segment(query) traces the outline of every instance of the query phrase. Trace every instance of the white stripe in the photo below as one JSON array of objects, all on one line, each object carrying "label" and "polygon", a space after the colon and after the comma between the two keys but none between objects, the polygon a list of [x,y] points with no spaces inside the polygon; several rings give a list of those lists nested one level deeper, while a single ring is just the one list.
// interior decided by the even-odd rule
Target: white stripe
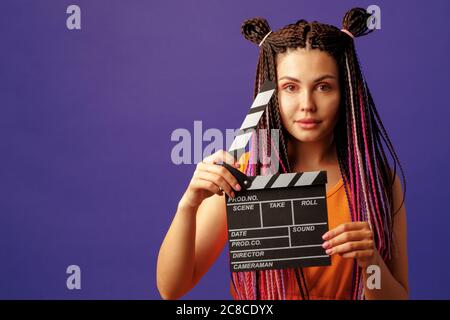
[{"label": "white stripe", "polygon": [[264,112],[264,110],[261,110],[263,111],[253,113],[246,116],[240,128],[242,130],[254,127],[257,125],[260,119]]},{"label": "white stripe", "polygon": [[272,177],[272,175],[267,175],[263,176],[256,176],[254,180],[252,182],[250,188],[246,189],[248,190],[259,189],[263,189],[267,183]]},{"label": "white stripe", "polygon": [[229,147],[229,152],[231,152],[234,150],[244,149],[246,147],[252,133],[251,131],[244,134],[240,135],[239,135],[235,138],[230,148]]},{"label": "white stripe", "polygon": [[[260,201],[242,202],[230,202],[225,205],[229,206],[236,205],[240,205],[256,203],[267,203],[278,202],[296,200],[294,201],[301,200],[306,200],[323,199],[326,197],[324,196],[319,196],[315,197],[306,197],[302,198],[286,199],[272,200]],[[246,189],[249,190],[250,188]]]},{"label": "white stripe", "polygon": [[263,222],[262,209],[262,205],[263,204],[259,203],[259,208],[260,218],[261,228],[262,228],[264,227]]},{"label": "white stripe", "polygon": [[[295,224],[294,208],[293,200],[289,201],[291,202],[291,209],[292,219],[292,223]],[[290,227],[289,229],[289,234],[290,232]]]},{"label": "white stripe", "polygon": [[[286,238],[290,237],[288,236],[290,235],[282,235],[284,236],[279,236],[265,237],[249,238],[244,238],[232,239],[228,240],[231,242],[234,241],[251,240],[269,239]],[[257,249],[253,249],[251,250],[255,250]]]},{"label": "white stripe", "polygon": [[270,229],[278,228],[289,227],[303,226],[322,225],[327,225],[327,222],[322,222],[324,223],[314,223],[302,224],[288,225],[274,226],[270,226],[262,228],[258,227],[250,228],[232,229],[227,230],[230,231],[228,232],[247,230],[251,230]]},{"label": "white stripe", "polygon": [[230,251],[231,253],[240,252],[259,251],[277,250],[282,249],[302,248],[318,247],[322,247],[324,245],[322,244],[315,244],[313,245],[305,245],[299,246],[281,247],[270,247],[264,248],[252,249],[236,250]]},{"label": "white stripe", "polygon": [[272,185],[271,188],[287,187],[297,173],[284,173],[286,174],[281,174]]},{"label": "white stripe", "polygon": [[311,185],[312,183],[318,175],[319,175],[320,171],[315,171],[313,172],[304,172],[296,183],[295,186]]},{"label": "white stripe", "polygon": [[253,108],[268,104],[268,103],[270,100],[274,91],[275,91],[274,89],[263,92],[260,92],[256,97],[253,102],[251,108]]},{"label": "white stripe", "polygon": [[289,247],[292,247],[291,238],[291,230],[290,232],[291,228],[288,228],[289,238]]},{"label": "white stripe", "polygon": [[261,262],[268,262],[275,261],[292,260],[306,259],[321,258],[325,258],[330,256],[328,255],[320,255],[318,256],[308,256],[302,257],[286,258],[261,260],[245,261],[232,262],[231,264],[238,264],[251,263],[256,262],[254,263]]}]

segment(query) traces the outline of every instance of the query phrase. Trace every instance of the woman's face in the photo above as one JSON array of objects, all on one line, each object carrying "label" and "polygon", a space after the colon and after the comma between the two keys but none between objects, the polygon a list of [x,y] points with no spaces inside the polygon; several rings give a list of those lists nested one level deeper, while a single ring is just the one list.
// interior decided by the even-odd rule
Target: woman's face
[{"label": "woman's face", "polygon": [[291,136],[302,142],[315,142],[331,136],[338,117],[338,112],[340,101],[340,93],[338,68],[335,59],[326,53],[317,49],[302,49],[298,48],[277,55],[278,97],[282,123]]}]

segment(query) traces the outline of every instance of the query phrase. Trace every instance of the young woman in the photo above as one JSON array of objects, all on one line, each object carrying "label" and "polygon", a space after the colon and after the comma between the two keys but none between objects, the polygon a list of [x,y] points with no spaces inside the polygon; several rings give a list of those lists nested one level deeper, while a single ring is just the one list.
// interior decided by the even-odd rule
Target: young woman
[{"label": "young woman", "polygon": [[[234,165],[249,175],[273,174],[274,169],[254,160],[261,150],[266,156],[275,151],[279,161],[278,172],[328,171],[327,202],[330,231],[323,235],[323,246],[331,257],[332,266],[231,273],[231,292],[234,299],[408,299],[408,279],[406,221],[403,192],[396,170],[401,166],[388,136],[382,124],[361,71],[354,46],[354,39],[372,32],[366,27],[369,16],[364,9],[354,8],[346,13],[343,20],[343,29],[320,23],[301,20],[272,33],[266,20],[258,18],[245,21],[242,27],[243,36],[260,47],[255,86],[254,97],[265,80],[273,80],[277,85],[277,89],[256,129],[281,129],[278,154],[269,136],[259,142],[259,135],[255,135],[250,150],[239,163],[225,151],[215,153],[198,164],[188,187],[180,201],[173,221],[160,249],[157,268],[157,285],[163,299],[177,299],[194,287],[220,254],[227,240],[226,208],[223,191],[232,197],[240,188],[235,178],[216,162],[223,161]],[[374,266],[378,267],[381,278],[380,287],[368,285]],[[393,170],[389,164],[387,154],[393,159]]]}]

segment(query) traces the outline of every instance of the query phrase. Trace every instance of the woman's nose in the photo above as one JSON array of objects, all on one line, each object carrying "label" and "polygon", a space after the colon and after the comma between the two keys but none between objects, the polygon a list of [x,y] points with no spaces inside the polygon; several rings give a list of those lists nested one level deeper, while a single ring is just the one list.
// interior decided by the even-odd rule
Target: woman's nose
[{"label": "woman's nose", "polygon": [[301,111],[308,112],[314,112],[316,109],[314,101],[311,93],[307,91],[303,91],[300,98],[300,107]]}]

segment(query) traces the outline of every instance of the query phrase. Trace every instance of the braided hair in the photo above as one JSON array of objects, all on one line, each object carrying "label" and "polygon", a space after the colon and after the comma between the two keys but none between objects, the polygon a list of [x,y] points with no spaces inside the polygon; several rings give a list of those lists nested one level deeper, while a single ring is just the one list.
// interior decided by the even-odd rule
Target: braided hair
[{"label": "braided hair", "polygon": [[[352,221],[367,221],[371,227],[374,234],[375,247],[385,261],[391,258],[393,243],[393,217],[399,209],[395,210],[392,190],[398,166],[401,172],[404,189],[406,194],[406,183],[403,169],[378,113],[368,87],[361,70],[353,39],[374,32],[366,26],[370,15],[363,8],[353,8],[346,13],[341,27],[351,33],[344,32],[334,26],[315,21],[311,22],[302,19],[273,32],[264,18],[247,19],[242,25],[241,32],[246,39],[260,46],[254,89],[254,98],[258,93],[260,88],[266,79],[277,83],[276,55],[297,48],[318,49],[327,53],[335,59],[338,67],[341,86],[341,96],[338,121],[334,129],[334,135],[339,165],[344,184]],[[257,132],[265,132],[264,137],[259,134],[253,135],[250,153],[250,160],[258,159],[258,155],[263,154],[267,157],[273,151],[279,164],[275,168],[257,161],[249,161],[245,173],[251,175],[272,174],[278,172],[285,173],[291,171],[288,155],[287,132],[281,123],[277,90],[257,126]],[[232,281],[239,299],[286,299],[285,284],[290,277],[295,277],[302,299],[310,299],[302,267],[278,270],[266,270],[247,272],[231,272]],[[364,299],[364,290],[362,269],[354,261],[352,288],[350,299]],[[279,129],[279,150],[275,148],[268,129]],[[393,161],[393,171],[389,165],[387,152]],[[404,195],[400,209],[405,199]]]}]

